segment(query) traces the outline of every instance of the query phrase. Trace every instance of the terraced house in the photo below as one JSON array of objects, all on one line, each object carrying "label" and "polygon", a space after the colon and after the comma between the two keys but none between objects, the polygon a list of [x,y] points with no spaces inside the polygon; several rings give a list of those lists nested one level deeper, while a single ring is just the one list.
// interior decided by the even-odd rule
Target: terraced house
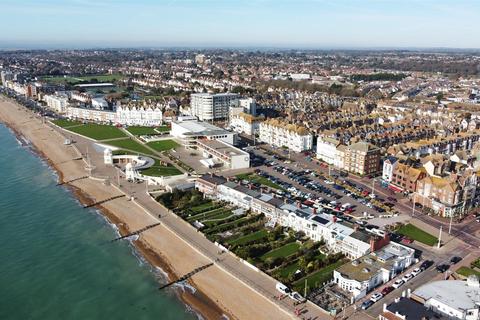
[{"label": "terraced house", "polygon": [[291,150],[291,151],[300,152],[312,149],[313,141],[313,136],[305,127],[294,124],[290,124],[282,120],[272,118],[261,123],[259,129],[259,139],[263,142],[278,147],[285,147]]}]

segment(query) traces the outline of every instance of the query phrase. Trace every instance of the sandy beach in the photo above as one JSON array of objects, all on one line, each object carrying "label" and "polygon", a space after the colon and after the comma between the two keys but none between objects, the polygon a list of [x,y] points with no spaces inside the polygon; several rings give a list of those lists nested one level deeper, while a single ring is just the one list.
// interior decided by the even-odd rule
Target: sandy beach
[{"label": "sandy beach", "polygon": [[[273,303],[242,282],[215,265],[193,276],[189,282],[197,291],[193,294],[187,290],[179,290],[180,298],[197,312],[207,319],[220,319],[224,314],[231,319],[290,319],[294,316],[288,314]],[[83,176],[87,174],[83,160],[78,160],[78,154],[74,148],[63,145],[64,139],[59,133],[45,124],[30,111],[16,103],[11,101],[4,97],[0,97],[0,121],[6,124],[18,134],[23,136],[29,140],[41,156],[45,158],[58,173],[61,181]],[[135,243],[138,250],[152,265],[160,267],[169,275],[169,279],[174,279],[187,273],[198,267],[213,262],[195,250],[167,228],[161,225],[143,233]],[[119,229],[122,235],[157,222],[154,218],[133,202],[124,197],[102,204],[101,210]],[[104,199],[121,194],[118,190],[111,186],[107,186],[99,180],[89,179],[82,179],[68,185],[83,204],[89,204],[97,200]]]}]

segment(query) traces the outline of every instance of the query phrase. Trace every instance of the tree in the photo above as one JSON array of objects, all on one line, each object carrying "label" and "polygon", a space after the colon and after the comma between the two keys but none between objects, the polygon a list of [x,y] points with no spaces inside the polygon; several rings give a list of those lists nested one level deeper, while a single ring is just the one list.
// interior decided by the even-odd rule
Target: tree
[{"label": "tree", "polygon": [[439,92],[436,96],[437,102],[439,105],[441,102],[441,101],[444,97],[444,96],[443,92]]}]

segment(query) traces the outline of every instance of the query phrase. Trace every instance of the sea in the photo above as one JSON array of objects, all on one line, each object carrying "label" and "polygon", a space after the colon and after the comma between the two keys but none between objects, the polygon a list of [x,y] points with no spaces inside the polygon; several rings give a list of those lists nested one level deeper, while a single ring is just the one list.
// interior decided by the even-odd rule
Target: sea
[{"label": "sea", "polygon": [[163,272],[151,266],[139,256],[129,241],[109,242],[119,235],[115,228],[96,209],[84,209],[67,187],[57,186],[57,176],[51,168],[27,146],[21,144],[7,127],[0,123],[0,319],[43,319],[154,319],[158,320],[181,319],[195,319],[199,317],[179,300],[172,289],[159,291],[158,287],[167,281]]}]

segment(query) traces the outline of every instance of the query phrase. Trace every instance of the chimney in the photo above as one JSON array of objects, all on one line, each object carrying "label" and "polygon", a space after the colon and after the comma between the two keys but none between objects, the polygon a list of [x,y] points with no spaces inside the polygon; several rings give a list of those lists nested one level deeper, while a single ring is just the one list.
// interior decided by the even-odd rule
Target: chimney
[{"label": "chimney", "polygon": [[411,290],[409,287],[407,290],[407,298],[410,298],[411,296]]},{"label": "chimney", "polygon": [[302,208],[301,202],[297,200],[296,205],[297,203],[297,208]]},{"label": "chimney", "polygon": [[313,208],[313,214],[316,215],[317,213],[317,209],[315,208]]},{"label": "chimney", "polygon": [[383,303],[383,312],[386,312],[387,310],[387,304],[385,303]]}]

